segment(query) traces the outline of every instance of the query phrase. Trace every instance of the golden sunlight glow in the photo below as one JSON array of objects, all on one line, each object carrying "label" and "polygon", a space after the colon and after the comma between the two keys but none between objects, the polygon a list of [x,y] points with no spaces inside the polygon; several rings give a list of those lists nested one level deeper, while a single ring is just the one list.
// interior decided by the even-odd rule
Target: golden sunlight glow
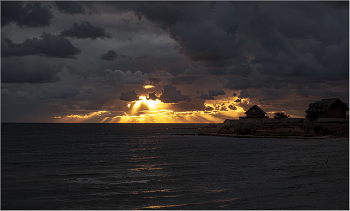
[{"label": "golden sunlight glow", "polygon": [[[238,119],[239,116],[244,116],[245,108],[239,107],[240,103],[235,102],[236,98],[217,100],[207,100],[204,105],[207,110],[179,111],[172,110],[177,106],[170,103],[164,103],[157,99],[155,100],[147,99],[147,96],[140,96],[139,100],[130,102],[125,105],[126,111],[99,111],[82,114],[73,114],[59,117],[57,116],[53,117],[56,122],[77,122],[75,123],[84,122],[117,123],[221,123],[226,119]],[[247,105],[245,100],[244,104]]]},{"label": "golden sunlight glow", "polygon": [[[143,207],[140,209],[157,209],[168,208],[172,208],[184,206],[193,205],[200,205],[211,204],[218,203],[229,202],[234,201],[239,199],[241,198],[227,198],[229,199],[214,200],[216,199],[207,201],[194,203],[182,204],[177,204],[163,205],[159,205]],[[225,207],[225,205],[221,205],[220,207]],[[224,189],[224,191],[228,191],[226,190]]]},{"label": "golden sunlight glow", "polygon": [[157,106],[158,105],[163,103],[158,99],[154,100],[149,99],[148,100],[146,96],[140,96],[139,99],[141,100],[136,101],[135,105],[133,106],[137,108],[136,109],[141,106],[142,102],[143,103],[148,106],[149,109],[151,110],[155,110]]},{"label": "golden sunlight glow", "polygon": [[153,88],[155,87],[152,85],[147,85],[143,86],[144,89],[148,89]]},{"label": "golden sunlight glow", "polygon": [[[64,117],[59,118],[59,121],[57,122],[74,123],[79,123],[83,122],[92,118],[92,117],[101,116],[109,111],[98,111],[96,112],[91,112],[93,113],[83,115],[81,114],[67,115],[67,116],[63,118]],[[106,118],[105,120],[107,120]]]}]

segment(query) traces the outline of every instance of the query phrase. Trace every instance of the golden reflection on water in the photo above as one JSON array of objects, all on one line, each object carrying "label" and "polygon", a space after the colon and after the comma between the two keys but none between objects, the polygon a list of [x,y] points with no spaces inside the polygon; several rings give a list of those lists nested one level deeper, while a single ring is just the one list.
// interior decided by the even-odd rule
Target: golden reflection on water
[{"label": "golden reflection on water", "polygon": [[147,197],[143,197],[141,198],[148,199],[152,199],[167,198],[175,198],[179,196],[180,195],[171,195],[169,196],[161,196]]},{"label": "golden reflection on water", "polygon": [[176,207],[188,205],[189,204],[180,204],[178,205],[167,205],[155,206],[151,206],[140,208],[143,209],[159,209],[163,208]]},{"label": "golden reflection on water", "polygon": [[[162,165],[157,164],[153,164],[147,163],[146,164],[142,164],[136,165],[132,168],[127,169],[127,170],[132,171],[142,171],[147,170],[145,171],[155,170],[159,170],[163,169]],[[148,161],[148,160],[156,158],[157,157],[133,157],[132,159],[131,157],[131,162]]]},{"label": "golden reflection on water", "polygon": [[[215,203],[228,202],[233,201],[238,199],[240,198],[233,198],[229,199],[215,200],[210,201],[195,203],[182,204],[166,205],[159,205],[144,207],[140,209],[156,209],[167,208],[176,207],[192,205],[202,205],[206,204]],[[228,206],[226,205],[222,205],[219,207]]]}]

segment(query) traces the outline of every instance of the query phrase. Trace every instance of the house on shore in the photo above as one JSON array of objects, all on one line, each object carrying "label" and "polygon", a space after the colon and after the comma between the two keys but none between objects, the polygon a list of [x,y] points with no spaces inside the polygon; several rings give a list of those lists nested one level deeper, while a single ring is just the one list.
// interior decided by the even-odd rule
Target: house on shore
[{"label": "house on shore", "polygon": [[257,119],[264,118],[269,118],[269,117],[264,115],[266,115],[266,111],[265,113],[259,106],[255,105],[254,105],[243,114],[246,114],[246,117],[239,117],[239,119],[250,118],[259,118]]},{"label": "house on shore", "polygon": [[347,104],[342,102],[339,98],[331,98],[329,99],[323,99],[320,101],[316,101],[315,103],[311,103],[309,104],[309,108],[305,111],[307,114],[311,113],[311,112],[315,114],[320,118],[346,118],[346,111],[350,111]]}]

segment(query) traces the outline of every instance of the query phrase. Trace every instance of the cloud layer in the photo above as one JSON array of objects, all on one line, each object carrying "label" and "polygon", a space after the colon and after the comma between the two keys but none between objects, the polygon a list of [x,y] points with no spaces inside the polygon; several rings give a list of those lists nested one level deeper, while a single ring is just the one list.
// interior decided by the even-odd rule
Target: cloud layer
[{"label": "cloud layer", "polygon": [[112,36],[110,33],[106,33],[104,29],[100,27],[96,27],[87,21],[85,21],[79,25],[76,23],[74,23],[72,28],[68,29],[65,30],[61,32],[61,35],[67,37],[71,37],[75,38],[84,39],[90,38],[90,39],[94,40],[98,38],[104,39],[107,38],[112,38]]},{"label": "cloud layer", "polygon": [[1,2],[1,26],[5,26],[12,22],[21,27],[45,27],[50,26],[52,20],[54,16],[51,11],[49,7],[38,2],[27,2],[9,1]]},{"label": "cloud layer", "polygon": [[[338,97],[345,102],[349,103],[349,2],[343,2],[141,2],[78,2],[74,1],[56,2],[5,2],[1,3],[1,18],[2,36],[1,40],[2,121],[42,121],[51,122],[53,116],[63,116],[69,113],[92,113],[101,109],[122,115],[127,111],[126,102],[135,101],[144,96],[151,100],[161,100],[164,104],[164,108],[177,112],[202,111],[200,119],[206,122],[214,121],[219,122],[226,118],[236,118],[252,105],[257,104],[268,112],[283,111],[294,116],[302,117],[309,103],[320,99]],[[25,112],[19,109],[18,103],[28,105]],[[34,115],[40,106],[46,115]],[[148,90],[145,85],[153,85]],[[211,119],[205,115],[211,115]]]},{"label": "cloud layer", "polygon": [[11,40],[7,38],[2,38],[1,49],[2,57],[17,56],[37,55],[46,57],[67,58],[76,59],[76,55],[81,53],[80,49],[72,45],[70,41],[62,36],[58,35],[52,35],[51,33],[47,33],[43,32],[43,33],[40,37],[41,39],[34,38],[32,39],[26,39],[23,43],[17,44]]}]

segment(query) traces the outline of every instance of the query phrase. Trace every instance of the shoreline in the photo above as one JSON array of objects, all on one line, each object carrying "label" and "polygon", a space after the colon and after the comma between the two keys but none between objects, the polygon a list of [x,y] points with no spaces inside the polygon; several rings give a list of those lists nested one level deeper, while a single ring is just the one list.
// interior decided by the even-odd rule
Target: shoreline
[{"label": "shoreline", "polygon": [[[210,134],[197,134],[195,135],[202,136],[218,136],[225,137],[244,138],[269,138],[288,139],[325,139],[344,140],[349,140],[349,136],[348,138],[344,137],[323,136],[309,136],[311,137],[303,136],[294,136],[282,135],[268,136],[250,135],[245,135],[227,134],[223,134],[214,133]],[[184,133],[183,135],[185,135]]]},{"label": "shoreline", "polygon": [[336,139],[349,140],[349,124],[348,119],[332,119],[333,121],[329,119],[321,119],[317,121],[311,121],[307,119],[295,119],[290,118],[281,120],[271,119],[268,120],[264,119],[255,119],[235,120],[225,120],[225,122],[220,124],[212,124],[208,126],[198,128],[198,135],[217,136],[244,138],[278,138],[283,139],[287,138],[302,139]]}]

